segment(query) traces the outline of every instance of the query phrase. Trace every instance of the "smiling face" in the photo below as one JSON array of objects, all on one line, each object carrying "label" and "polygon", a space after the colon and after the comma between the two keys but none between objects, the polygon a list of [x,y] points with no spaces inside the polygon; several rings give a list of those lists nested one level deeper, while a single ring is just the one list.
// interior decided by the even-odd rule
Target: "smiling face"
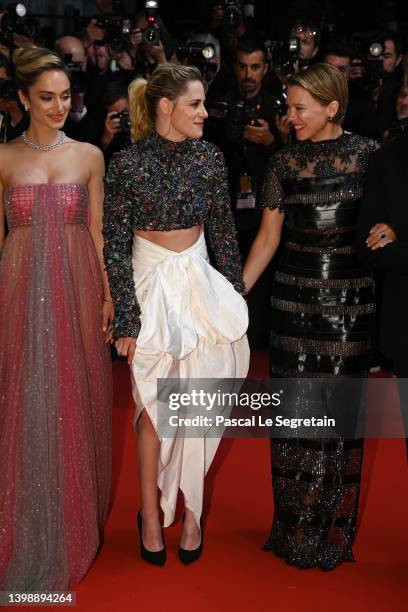
[{"label": "smiling face", "polygon": [[327,105],[323,105],[307,91],[298,85],[293,85],[288,88],[287,104],[289,121],[294,128],[298,140],[307,140],[309,139],[314,141],[323,140],[331,137],[333,124],[329,122],[329,117],[333,117],[336,115],[339,105],[336,100]]},{"label": "smiling face", "polygon": [[63,127],[69,111],[71,102],[70,85],[67,75],[61,70],[49,70],[42,73],[34,84],[29,89],[27,97],[20,89],[19,93],[20,99],[24,106],[30,106],[30,118],[31,122],[49,128],[59,129]]},{"label": "smiling face", "polygon": [[198,139],[202,137],[203,132],[204,122],[208,115],[204,105],[205,98],[204,89],[202,83],[198,81],[190,81],[187,86],[185,92],[181,95],[173,102],[164,97],[160,101],[160,107],[163,113],[170,118],[170,129],[166,137],[175,141],[180,141],[188,138]]}]

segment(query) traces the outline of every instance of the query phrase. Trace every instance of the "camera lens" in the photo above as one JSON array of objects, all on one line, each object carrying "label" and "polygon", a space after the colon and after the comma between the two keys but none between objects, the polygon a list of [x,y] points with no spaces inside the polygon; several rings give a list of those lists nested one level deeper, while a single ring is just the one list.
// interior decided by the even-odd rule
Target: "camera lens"
[{"label": "camera lens", "polygon": [[374,43],[370,45],[369,51],[372,56],[375,57],[380,57],[383,53],[383,48],[382,44],[378,42],[374,42]]},{"label": "camera lens", "polygon": [[146,43],[150,45],[154,45],[158,43],[159,41],[159,34],[156,28],[154,27],[149,27],[144,30],[143,36]]}]

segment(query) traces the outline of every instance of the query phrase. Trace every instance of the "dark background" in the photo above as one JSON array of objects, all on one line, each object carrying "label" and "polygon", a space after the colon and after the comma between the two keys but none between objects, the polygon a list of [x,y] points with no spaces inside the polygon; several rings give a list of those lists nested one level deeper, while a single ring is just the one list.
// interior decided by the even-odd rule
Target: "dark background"
[{"label": "dark background", "polygon": [[[278,36],[286,31],[288,22],[297,14],[315,15],[320,18],[324,9],[329,22],[335,23],[338,29],[348,31],[363,31],[387,28],[395,29],[393,25],[398,23],[400,29],[404,29],[408,24],[408,0],[343,0],[318,2],[313,0],[308,2],[288,0],[254,0],[257,22],[269,30],[274,35]],[[202,20],[211,5],[211,0],[159,0],[159,9],[160,13],[171,28],[176,30],[182,30]],[[26,0],[25,4],[28,8],[30,14],[52,14],[56,16],[71,15],[81,16],[93,14],[98,11],[97,2],[90,0]],[[144,7],[144,0],[123,0],[123,5],[132,12],[136,12]],[[7,2],[1,2],[0,6],[4,6]]]}]

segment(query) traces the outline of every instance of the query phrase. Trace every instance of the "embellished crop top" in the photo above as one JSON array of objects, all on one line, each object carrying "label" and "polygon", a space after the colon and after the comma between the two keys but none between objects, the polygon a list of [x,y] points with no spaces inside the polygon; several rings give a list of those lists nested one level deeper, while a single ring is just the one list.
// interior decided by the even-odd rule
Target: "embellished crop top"
[{"label": "embellished crop top", "polygon": [[104,257],[112,296],[115,306],[114,337],[137,337],[140,327],[140,309],[136,300],[131,255],[134,230],[166,231],[190,228],[201,224],[205,225],[209,246],[214,258],[216,267],[234,286],[239,293],[244,294],[241,259],[239,253],[234,222],[230,207],[226,168],[222,154],[215,145],[199,140],[187,139],[181,142],[175,142],[165,139],[155,132],[135,144],[115,154],[110,163],[105,183],[104,224]]}]

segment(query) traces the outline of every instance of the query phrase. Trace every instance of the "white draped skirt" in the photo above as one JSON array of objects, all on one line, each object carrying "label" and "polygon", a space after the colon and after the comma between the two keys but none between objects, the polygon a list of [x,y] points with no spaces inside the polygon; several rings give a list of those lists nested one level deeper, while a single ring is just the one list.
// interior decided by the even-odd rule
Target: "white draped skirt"
[{"label": "white draped skirt", "polygon": [[[183,252],[174,252],[136,235],[133,242],[133,265],[136,294],[141,310],[141,328],[131,369],[133,394],[136,406],[135,422],[144,408],[157,432],[157,378],[246,378],[249,364],[249,350],[246,334],[248,323],[248,311],[245,301],[228,280],[209,264],[204,232],[197,241]],[[212,437],[190,438],[179,437],[163,438],[158,434],[161,442],[157,481],[161,492],[160,504],[164,513],[164,527],[169,526],[174,519],[178,490],[182,490],[187,508],[193,512],[198,523],[202,512],[203,482],[219,444],[219,438]]]}]

